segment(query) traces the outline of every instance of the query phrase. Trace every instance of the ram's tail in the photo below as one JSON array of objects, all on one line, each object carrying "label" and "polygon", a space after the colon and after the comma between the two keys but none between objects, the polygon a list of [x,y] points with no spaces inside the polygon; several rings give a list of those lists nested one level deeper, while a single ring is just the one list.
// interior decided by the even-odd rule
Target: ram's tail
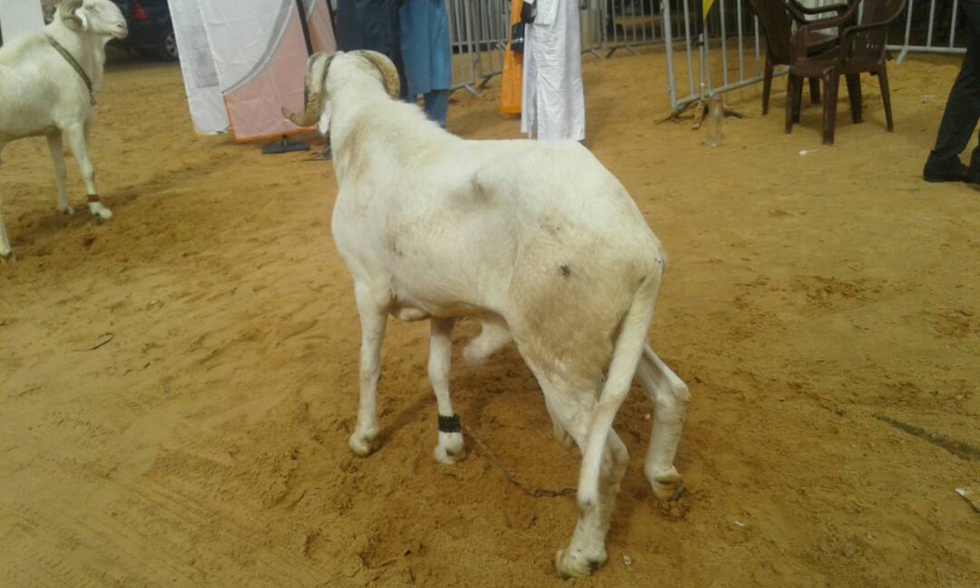
[{"label": "ram's tail", "polygon": [[595,408],[589,430],[581,468],[578,489],[578,502],[582,509],[598,503],[600,470],[605,446],[616,414],[628,394],[644,348],[655,308],[662,272],[658,270],[645,279],[637,291],[621,323],[607,377]]}]

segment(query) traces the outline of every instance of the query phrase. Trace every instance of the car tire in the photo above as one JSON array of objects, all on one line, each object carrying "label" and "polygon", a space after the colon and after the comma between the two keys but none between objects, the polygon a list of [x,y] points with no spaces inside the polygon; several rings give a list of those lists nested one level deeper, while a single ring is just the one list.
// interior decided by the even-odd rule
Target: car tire
[{"label": "car tire", "polygon": [[161,39],[157,51],[160,58],[166,61],[177,61],[179,56],[176,38],[172,27]]}]

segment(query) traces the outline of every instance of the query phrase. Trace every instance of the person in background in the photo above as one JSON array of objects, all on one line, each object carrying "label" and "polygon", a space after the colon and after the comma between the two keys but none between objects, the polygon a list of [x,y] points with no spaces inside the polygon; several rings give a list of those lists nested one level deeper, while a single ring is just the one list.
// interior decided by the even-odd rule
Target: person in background
[{"label": "person in background", "polygon": [[935,144],[924,167],[923,178],[928,182],[964,181],[974,184],[980,184],[980,146],[974,149],[969,167],[959,160],[959,154],[966,149],[980,119],[980,0],[966,0],[960,3],[966,18],[968,27],[967,50],[958,76],[950,92]]},{"label": "person in background", "polygon": [[429,118],[445,128],[450,94],[452,58],[448,21],[444,0],[404,0],[400,10],[401,32],[401,47],[408,87],[408,101],[415,101],[419,95],[424,97],[425,111]]},{"label": "person in background", "polygon": [[384,54],[392,61],[400,75],[402,98],[408,94],[400,43],[399,0],[337,0],[337,46],[339,51],[370,50]]},{"label": "person in background", "polygon": [[578,0],[525,0],[522,9],[522,19],[526,24],[524,56],[524,74],[521,131],[540,140],[585,140],[585,113],[584,94],[581,71],[581,47]]}]

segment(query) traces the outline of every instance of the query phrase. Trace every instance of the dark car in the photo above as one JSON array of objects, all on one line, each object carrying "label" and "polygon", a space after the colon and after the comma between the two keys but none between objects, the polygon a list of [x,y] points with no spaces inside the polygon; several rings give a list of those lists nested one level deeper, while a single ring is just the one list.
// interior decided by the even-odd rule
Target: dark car
[{"label": "dark car", "polygon": [[120,8],[127,19],[129,34],[126,39],[118,43],[122,47],[134,50],[142,56],[155,57],[169,61],[174,61],[178,59],[178,50],[169,8],[167,0],[113,0]]}]

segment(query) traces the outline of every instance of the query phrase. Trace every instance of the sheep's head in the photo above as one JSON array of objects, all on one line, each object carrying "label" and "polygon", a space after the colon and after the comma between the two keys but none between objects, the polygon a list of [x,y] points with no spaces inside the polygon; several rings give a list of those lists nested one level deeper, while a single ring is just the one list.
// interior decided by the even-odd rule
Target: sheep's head
[{"label": "sheep's head", "polygon": [[293,113],[284,108],[282,111],[284,116],[298,126],[307,127],[316,124],[321,133],[325,135],[329,129],[330,113],[325,101],[326,90],[331,64],[336,61],[339,66],[342,62],[345,70],[349,67],[357,69],[356,75],[366,75],[379,79],[390,96],[396,99],[400,96],[400,84],[398,72],[390,60],[383,54],[371,51],[353,51],[348,53],[338,52],[333,54],[317,53],[309,58],[305,79],[304,108],[302,113]]},{"label": "sheep's head", "polygon": [[128,27],[125,19],[119,7],[110,0],[63,0],[58,9],[58,16],[68,28],[77,32],[83,32],[106,38],[124,39],[128,34]]}]

